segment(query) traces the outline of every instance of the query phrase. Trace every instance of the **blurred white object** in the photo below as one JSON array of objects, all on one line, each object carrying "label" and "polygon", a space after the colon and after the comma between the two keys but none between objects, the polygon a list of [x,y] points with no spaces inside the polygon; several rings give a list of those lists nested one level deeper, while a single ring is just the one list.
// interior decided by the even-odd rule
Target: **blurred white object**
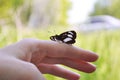
[{"label": "blurred white object", "polygon": [[89,18],[86,22],[81,24],[71,28],[75,30],[77,31],[82,32],[84,33],[85,32],[91,32],[101,30],[111,30],[120,29],[120,20],[111,16],[103,15],[99,16],[96,16]]}]

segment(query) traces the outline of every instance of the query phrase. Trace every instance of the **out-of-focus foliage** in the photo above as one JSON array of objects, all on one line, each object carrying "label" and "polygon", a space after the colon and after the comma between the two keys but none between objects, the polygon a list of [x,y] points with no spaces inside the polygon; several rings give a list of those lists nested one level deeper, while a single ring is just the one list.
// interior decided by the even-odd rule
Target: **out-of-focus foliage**
[{"label": "out-of-focus foliage", "polygon": [[32,6],[32,10],[29,21],[28,22],[28,26],[32,27],[37,26],[42,26],[55,25],[53,24],[58,25],[65,25],[67,22],[66,23],[67,19],[67,11],[69,10],[70,4],[69,0],[34,0]]},{"label": "out-of-focus foliage", "polygon": [[62,14],[58,16],[60,17],[59,24],[66,24],[67,22],[66,23],[68,16],[67,17],[67,12],[69,9],[71,4],[70,4],[69,0],[61,0],[60,7],[61,7],[60,14]]},{"label": "out-of-focus foliage", "polygon": [[95,5],[95,10],[90,14],[93,15],[110,15],[115,17],[120,18],[120,0],[98,0],[98,1]]},{"label": "out-of-focus foliage", "polygon": [[31,25],[35,27],[42,26],[55,25],[53,24],[57,25],[61,25],[59,24],[63,25],[67,24],[67,11],[69,10],[70,6],[70,1],[68,0],[8,0],[10,1],[4,0],[0,0],[0,24],[1,26],[1,21],[4,21],[4,23],[9,23],[7,22],[12,23],[18,25],[20,25],[17,23],[21,23],[19,24],[27,26]]},{"label": "out-of-focus foliage", "polygon": [[15,11],[19,6],[23,4],[23,0],[10,0],[8,1],[4,0],[0,0],[0,18],[2,18],[10,16],[10,12],[13,11]]},{"label": "out-of-focus foliage", "polygon": [[3,26],[7,26],[10,25],[8,26],[12,25],[12,27],[15,23],[16,25],[15,20],[17,9],[25,2],[22,0],[11,0],[7,1],[5,0],[0,0],[0,26],[5,27]]}]

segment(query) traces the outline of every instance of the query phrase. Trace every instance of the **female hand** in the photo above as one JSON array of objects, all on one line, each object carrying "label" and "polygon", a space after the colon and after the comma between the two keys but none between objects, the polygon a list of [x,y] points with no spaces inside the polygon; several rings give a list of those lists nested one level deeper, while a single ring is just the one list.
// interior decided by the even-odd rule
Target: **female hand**
[{"label": "female hand", "polygon": [[74,69],[88,73],[90,73],[96,70],[96,67],[92,64],[89,62],[93,62],[97,60],[98,59],[98,55],[90,51],[84,50],[80,48],[74,46],[56,42],[52,41],[39,40],[33,39],[25,39],[16,43],[5,47],[0,49],[0,80],[45,80],[45,78],[41,75],[44,74],[50,74],[71,80],[78,80],[80,77],[80,75],[76,73],[69,70],[65,69],[60,66],[56,65],[57,64],[62,64],[66,66],[70,67]]}]

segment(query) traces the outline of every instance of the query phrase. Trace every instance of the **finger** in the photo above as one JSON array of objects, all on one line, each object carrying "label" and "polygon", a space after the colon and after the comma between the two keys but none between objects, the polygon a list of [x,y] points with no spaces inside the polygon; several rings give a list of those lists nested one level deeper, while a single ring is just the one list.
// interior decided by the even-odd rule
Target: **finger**
[{"label": "finger", "polygon": [[91,62],[96,61],[98,59],[98,55],[93,52],[85,50],[82,49],[74,46],[65,44],[63,43],[59,43],[51,41],[42,41],[42,43],[40,43],[44,45],[43,46],[41,44],[41,49],[43,47],[45,49],[47,49],[47,56],[52,57],[63,57],[72,58],[77,59],[75,58],[79,59]]},{"label": "finger", "polygon": [[74,69],[76,69],[80,71],[82,71],[88,73],[94,72],[96,69],[96,67],[92,64],[91,64],[88,62],[83,61],[79,60],[76,60],[64,58],[48,58],[48,57],[42,60],[43,63],[52,64],[62,64],[66,66],[70,67]]},{"label": "finger", "polygon": [[90,62],[93,62],[97,60],[98,59],[98,55],[96,53],[86,50],[84,50],[80,48],[73,46],[69,47],[68,46],[66,53],[69,53],[64,55],[67,57],[67,55],[69,59],[70,58],[78,59]]},{"label": "finger", "polygon": [[62,67],[56,65],[44,64],[40,64],[39,67],[38,67],[41,72],[50,74],[60,77],[70,80],[78,80],[80,77],[80,75],[76,73],[69,70],[65,69]]}]

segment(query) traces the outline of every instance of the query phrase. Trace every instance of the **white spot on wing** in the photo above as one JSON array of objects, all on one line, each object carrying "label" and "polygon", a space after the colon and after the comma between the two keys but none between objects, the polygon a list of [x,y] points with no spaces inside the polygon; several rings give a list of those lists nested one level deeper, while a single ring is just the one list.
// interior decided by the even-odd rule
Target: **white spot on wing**
[{"label": "white spot on wing", "polygon": [[73,39],[71,39],[71,38],[67,38],[62,41],[67,42]]},{"label": "white spot on wing", "polygon": [[73,35],[74,34],[70,31],[71,32],[67,32],[69,33]]},{"label": "white spot on wing", "polygon": [[74,37],[72,35],[68,35],[68,37]]}]

